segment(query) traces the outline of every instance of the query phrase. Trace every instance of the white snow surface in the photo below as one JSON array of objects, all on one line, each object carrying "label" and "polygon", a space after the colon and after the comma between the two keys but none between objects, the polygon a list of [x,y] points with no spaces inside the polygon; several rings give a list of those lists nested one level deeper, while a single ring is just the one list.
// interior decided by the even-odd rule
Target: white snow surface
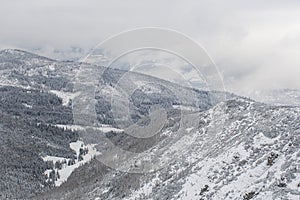
[{"label": "white snow surface", "polygon": [[[67,164],[63,164],[63,165],[62,169],[55,169],[55,171],[59,173],[60,177],[60,178],[55,181],[55,186],[58,187],[68,179],[68,178],[75,169],[90,161],[92,161],[90,160],[101,153],[99,152],[98,152],[94,146],[95,146],[95,144],[83,145],[85,144],[81,141],[78,141],[70,143],[70,148],[74,150],[75,151],[77,156],[79,155],[79,150],[81,147],[84,148],[88,148],[88,152],[87,154],[82,156],[84,160],[78,161],[76,158],[75,163],[75,164],[68,166]],[[51,161],[55,164],[56,161],[61,161],[66,160],[68,164],[68,161],[71,159],[60,157],[50,156],[46,156],[41,158],[45,161]],[[49,175],[52,170],[47,170],[43,173],[49,176]]]},{"label": "white snow surface", "polygon": [[60,98],[62,99],[62,104],[65,106],[72,100],[77,96],[80,94],[78,93],[66,92],[55,90],[50,90],[49,92],[54,94]]},{"label": "white snow surface", "polygon": [[61,128],[68,129],[74,131],[90,129],[98,130],[104,133],[111,132],[109,131],[118,132],[123,132],[123,129],[121,129],[115,128],[110,125],[103,124],[99,125],[98,126],[98,127],[87,126],[73,125],[67,125],[57,124],[54,126]]}]

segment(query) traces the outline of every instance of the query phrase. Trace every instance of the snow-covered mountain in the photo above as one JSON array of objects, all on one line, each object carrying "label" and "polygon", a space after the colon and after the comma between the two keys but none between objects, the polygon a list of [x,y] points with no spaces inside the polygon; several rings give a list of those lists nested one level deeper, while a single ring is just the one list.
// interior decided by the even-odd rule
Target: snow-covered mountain
[{"label": "snow-covered mountain", "polygon": [[[133,158],[136,162],[148,153],[154,152],[156,157],[166,157],[172,161],[167,166],[153,173],[139,174],[130,174],[116,171],[104,166],[101,162],[95,161],[85,166],[73,174],[65,185],[44,197],[50,197],[56,199],[67,199],[77,197],[85,199],[219,199],[299,199],[300,191],[300,173],[299,169],[300,141],[300,127],[299,123],[300,117],[300,107],[277,107],[251,101],[241,98],[237,98],[220,104],[203,112],[192,113],[186,116],[185,125],[175,132],[169,131],[167,136],[141,156]],[[82,178],[83,174],[94,174],[88,178]]]},{"label": "snow-covered mountain", "polygon": [[[7,175],[0,184],[2,189],[0,195],[5,198],[11,198],[30,197],[59,185],[68,178],[71,172],[85,163],[99,153],[94,147],[95,145],[88,141],[88,137],[80,138],[79,132],[90,127],[80,126],[74,124],[72,109],[72,101],[76,98],[81,98],[85,93],[74,92],[74,79],[82,68],[95,67],[88,64],[71,62],[62,62],[47,58],[20,50],[9,49],[0,51],[1,112],[2,113],[1,130],[3,152],[2,173]],[[141,85],[141,80],[150,83],[143,86],[133,94],[134,98],[129,102],[133,109],[132,120],[138,121],[146,116],[149,110],[149,100],[156,101],[168,108],[172,108],[182,104],[186,106],[197,106],[197,109],[206,109],[217,102],[209,93],[187,88],[179,87],[175,84],[147,76],[135,73],[128,73],[130,78],[124,86],[129,87],[134,87]],[[111,111],[110,100],[111,92],[120,93],[121,87],[112,87],[126,71],[112,69],[105,72],[104,76],[100,77],[95,99],[97,99],[96,110],[101,132],[118,131],[118,127],[114,128],[115,124]],[[182,94],[182,101],[174,99],[173,95],[161,85],[166,85],[174,91],[179,91],[186,95],[191,95],[195,98],[188,98]],[[88,147],[88,153],[79,155],[76,151]],[[72,144],[85,142],[83,147],[73,148]],[[26,159],[26,167],[19,163]],[[16,157],[25,159],[13,159],[16,162],[9,161]],[[100,70],[104,70],[104,67],[96,67]],[[19,125],[13,122],[19,120]],[[219,93],[215,92],[214,97]],[[125,100],[120,97],[120,101]],[[27,160],[28,154],[31,155]],[[44,144],[43,148],[39,146]]]},{"label": "snow-covered mountain", "polygon": [[[275,106],[257,102],[228,93],[203,91],[185,87],[153,77],[137,73],[105,68],[82,63],[57,61],[19,50],[4,50],[0,52],[1,96],[1,116],[0,127],[2,155],[1,174],[6,179],[0,182],[2,198],[69,199],[248,199],[300,199],[300,108],[296,106]],[[72,103],[86,98],[85,90],[73,91],[79,88],[74,85],[74,81],[87,80],[89,74],[84,71],[96,67],[104,76],[98,77],[94,94],[96,117],[95,127],[75,124],[72,113]],[[127,133],[131,129],[122,129],[129,123],[146,124],[152,105],[161,105],[167,112],[166,118],[167,122],[155,136],[147,138],[136,138]],[[101,160],[103,155],[111,155],[111,160],[118,156],[104,142],[106,138],[115,145],[131,152],[139,152],[122,163],[120,171],[105,165]],[[167,163],[150,173],[137,173],[136,169],[147,159],[159,166],[162,160]],[[111,100],[112,93],[118,102],[117,107],[118,112],[130,107],[130,119],[125,120],[115,115]],[[133,91],[130,98],[123,95],[122,91]],[[89,130],[84,132],[91,135],[82,135],[82,130]],[[25,161],[26,165],[19,164]]]}]

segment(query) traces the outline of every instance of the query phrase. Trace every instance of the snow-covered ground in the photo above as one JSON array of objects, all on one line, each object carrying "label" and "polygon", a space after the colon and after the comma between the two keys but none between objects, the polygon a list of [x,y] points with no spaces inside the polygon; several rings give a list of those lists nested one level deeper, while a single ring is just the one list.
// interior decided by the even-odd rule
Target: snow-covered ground
[{"label": "snow-covered ground", "polygon": [[178,109],[184,111],[198,111],[200,110],[196,108],[191,106],[176,105],[173,105],[174,110],[175,109]]},{"label": "snow-covered ground", "polygon": [[[70,148],[74,150],[76,152],[76,156],[78,157],[80,148],[85,148],[89,149],[87,154],[82,156],[83,160],[79,161],[80,160],[76,159],[74,164],[72,165],[68,165],[68,163],[70,159],[61,157],[49,156],[41,157],[45,161],[53,161],[54,165],[57,161],[63,162],[65,159],[66,163],[62,165],[62,169],[55,169],[55,172],[59,174],[59,178],[55,181],[55,185],[56,187],[60,186],[63,182],[67,181],[68,178],[75,169],[90,161],[96,156],[100,154],[96,149],[94,144],[84,145],[83,141],[79,141],[71,143],[70,144]],[[47,177],[49,177],[49,173],[53,170],[49,169],[44,172],[45,175],[46,173]]]},{"label": "snow-covered ground", "polygon": [[79,95],[79,93],[63,92],[64,91],[52,90],[48,91],[54,94],[63,100],[62,101],[62,102],[64,106],[69,105],[67,104],[77,96]]},{"label": "snow-covered ground", "polygon": [[26,104],[27,103],[23,103],[21,104],[27,108],[32,108],[32,105]]},{"label": "snow-covered ground", "polygon": [[[184,130],[187,134],[171,146],[166,149],[166,154],[175,156],[179,159],[168,166],[166,170],[162,169],[155,174],[155,176],[147,175],[143,176],[144,181],[138,189],[132,190],[132,193],[125,199],[157,199],[158,196],[162,199],[183,199],[187,200],[200,199],[257,199],[261,200],[284,199],[296,200],[300,198],[299,147],[299,122],[299,109],[289,108],[290,109],[272,107],[262,110],[261,104],[254,103],[243,99],[238,99],[231,103],[223,106],[229,106],[230,110],[226,109],[219,113],[222,109],[217,108],[221,106],[216,106],[213,110],[207,111],[208,115],[203,115],[203,120],[207,126],[202,129],[192,124],[193,116],[189,117],[185,124]],[[227,123],[223,126],[222,133],[212,128],[219,126],[220,119],[226,119]],[[182,158],[175,152],[182,152]],[[176,169],[173,172],[172,167]],[[296,128],[288,129],[295,126]]]},{"label": "snow-covered ground", "polygon": [[56,124],[55,126],[60,128],[67,129],[74,131],[90,129],[98,130],[104,133],[111,132],[109,131],[118,132],[123,132],[123,130],[121,129],[115,128],[109,125],[103,124],[99,125],[99,127],[86,126],[74,125],[66,125]]},{"label": "snow-covered ground", "polygon": [[134,82],[137,87],[137,88],[141,89],[144,93],[148,94],[155,93],[161,93],[161,90],[158,85],[155,85],[152,83],[144,81],[136,81]]}]

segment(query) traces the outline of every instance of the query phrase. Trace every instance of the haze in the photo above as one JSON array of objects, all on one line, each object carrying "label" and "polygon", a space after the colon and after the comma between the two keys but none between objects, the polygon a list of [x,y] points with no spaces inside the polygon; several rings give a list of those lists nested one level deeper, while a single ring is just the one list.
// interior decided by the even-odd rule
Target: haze
[{"label": "haze", "polygon": [[62,52],[66,59],[72,58],[72,46],[83,50],[76,53],[83,54],[100,42],[113,34],[133,28],[154,26],[177,30],[188,35],[204,46],[220,69],[223,75],[226,86],[229,90],[239,93],[256,90],[269,89],[291,88],[300,89],[300,81],[299,77],[300,71],[300,2],[295,0],[281,1],[277,0],[261,1],[256,0],[248,1],[229,0],[225,1],[187,1],[171,0],[167,1],[115,0],[108,1],[98,0],[83,1],[75,0],[29,0],[25,1],[9,0],[0,0],[1,4],[0,11],[0,48],[17,48],[38,53],[53,58],[62,59],[57,52]]}]

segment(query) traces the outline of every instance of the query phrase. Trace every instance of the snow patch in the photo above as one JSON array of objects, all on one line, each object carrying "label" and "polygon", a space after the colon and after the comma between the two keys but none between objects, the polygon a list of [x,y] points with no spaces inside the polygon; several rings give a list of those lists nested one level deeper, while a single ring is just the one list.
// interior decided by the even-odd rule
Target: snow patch
[{"label": "snow patch", "polygon": [[74,131],[90,129],[98,130],[104,133],[111,132],[109,131],[118,132],[123,132],[123,129],[121,129],[115,128],[109,125],[104,124],[100,125],[99,126],[99,127],[86,126],[74,125],[66,125],[58,124],[54,126],[61,128],[66,129],[68,129]]},{"label": "snow patch", "polygon": [[[52,156],[46,156],[41,158],[46,162],[47,161],[53,161],[53,165],[54,164],[58,161],[62,163],[65,161],[67,161],[62,165],[61,169],[54,169],[55,173],[55,174],[59,174],[59,177],[56,178],[54,183],[56,187],[60,186],[61,184],[65,182],[74,170],[79,167],[86,163],[90,162],[94,157],[100,154],[101,153],[97,151],[95,147],[95,144],[83,145],[85,144],[81,141],[78,141],[70,143],[70,148],[74,150],[76,153],[77,160],[76,158],[75,161],[72,165],[68,165],[68,162],[72,160],[69,158],[60,157]],[[88,149],[88,152],[84,155],[82,155],[82,160],[79,160],[80,150],[80,148],[84,149]],[[48,180],[49,182],[49,178],[51,171],[52,173],[52,169],[48,169],[43,173],[48,176]]]},{"label": "snow patch", "polygon": [[68,92],[64,92],[56,90],[50,90],[50,92],[54,94],[63,100],[62,101],[62,102],[64,106],[68,105],[69,102],[79,95],[79,92],[75,93]]},{"label": "snow patch", "polygon": [[199,111],[199,109],[195,107],[190,106],[178,105],[173,105],[172,107],[175,109],[177,109],[185,111],[193,111],[194,112]]},{"label": "snow patch", "polygon": [[21,104],[27,108],[32,108],[32,105],[26,104],[27,103],[23,103]]}]

